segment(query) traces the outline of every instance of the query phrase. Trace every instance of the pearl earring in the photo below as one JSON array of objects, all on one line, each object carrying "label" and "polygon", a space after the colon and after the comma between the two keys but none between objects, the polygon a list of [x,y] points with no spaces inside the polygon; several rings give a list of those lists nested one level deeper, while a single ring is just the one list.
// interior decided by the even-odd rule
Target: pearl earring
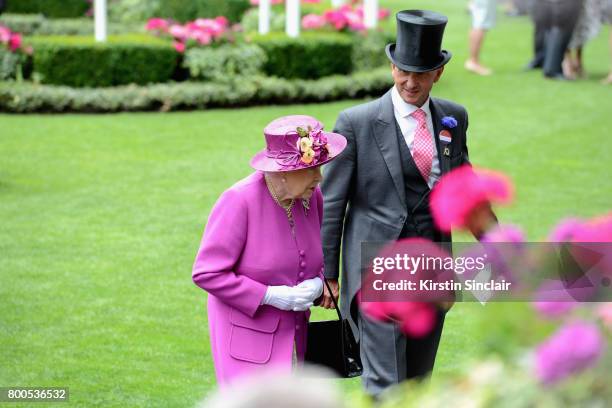
[{"label": "pearl earring", "polygon": [[283,182],[286,182],[286,177],[283,176],[282,179]]}]

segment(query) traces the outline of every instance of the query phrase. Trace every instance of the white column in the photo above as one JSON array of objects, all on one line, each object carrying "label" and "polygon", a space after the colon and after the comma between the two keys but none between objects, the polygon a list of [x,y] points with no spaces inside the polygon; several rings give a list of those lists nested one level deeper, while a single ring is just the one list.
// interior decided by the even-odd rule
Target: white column
[{"label": "white column", "polygon": [[107,0],[95,0],[94,7],[95,33],[95,38],[97,42],[105,42],[107,38]]},{"label": "white column", "polygon": [[300,33],[300,0],[286,0],[286,32],[289,37],[298,37]]},{"label": "white column", "polygon": [[345,0],[331,0],[331,1],[333,8],[337,8],[341,6],[341,5],[345,3]]},{"label": "white column", "polygon": [[364,0],[364,21],[366,28],[371,29],[376,28],[378,23],[378,0]]},{"label": "white column", "polygon": [[259,0],[259,27],[258,25],[259,34],[267,34],[270,30],[271,3],[271,0]]}]

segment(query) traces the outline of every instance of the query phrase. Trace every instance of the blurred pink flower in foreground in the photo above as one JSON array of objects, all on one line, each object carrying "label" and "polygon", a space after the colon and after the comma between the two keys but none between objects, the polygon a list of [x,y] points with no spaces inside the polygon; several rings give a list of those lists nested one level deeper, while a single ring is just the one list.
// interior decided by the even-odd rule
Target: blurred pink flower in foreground
[{"label": "blurred pink flower in foreground", "polygon": [[547,239],[551,242],[612,242],[612,213],[606,215],[593,218],[589,220],[582,220],[575,218],[567,218],[558,223]]},{"label": "blurred pink flower in foreground", "polygon": [[596,310],[597,315],[608,328],[612,329],[612,302],[607,302],[599,305],[598,306]]},{"label": "blurred pink flower in foreground", "polygon": [[494,242],[505,243],[503,242],[520,244],[526,241],[525,235],[521,227],[515,225],[505,224],[500,224],[489,231],[482,237],[481,241],[492,243]]},{"label": "blurred pink flower in foreground", "polygon": [[436,324],[437,316],[436,309],[433,304],[424,302],[360,302],[360,306],[366,315],[374,320],[383,321],[394,321],[398,323],[403,333],[413,337],[420,338],[429,334]]},{"label": "blurred pink flower in foreground", "polygon": [[572,375],[577,374],[596,364],[604,349],[604,341],[596,325],[586,322],[573,322],[562,327],[536,349],[536,375],[541,382],[547,385],[552,385]]},{"label": "blurred pink flower in foreground", "polygon": [[578,304],[574,298],[570,295],[562,281],[547,281],[536,291],[535,296],[536,301],[532,302],[532,307],[543,317],[551,319],[556,319],[564,316],[570,312],[578,306]]},{"label": "blurred pink flower in foreground", "polygon": [[442,177],[432,192],[430,201],[432,214],[437,225],[442,231],[450,232],[453,227],[461,228],[469,226],[470,218],[477,215],[477,211],[486,207],[491,203],[507,204],[513,199],[513,186],[508,177],[502,173],[484,169],[475,169],[470,166],[466,165],[454,170]]}]

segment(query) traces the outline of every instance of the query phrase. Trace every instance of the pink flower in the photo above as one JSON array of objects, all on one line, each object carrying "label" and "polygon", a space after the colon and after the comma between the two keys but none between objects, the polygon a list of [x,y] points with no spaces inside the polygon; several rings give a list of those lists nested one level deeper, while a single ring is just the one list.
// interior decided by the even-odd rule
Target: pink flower
[{"label": "pink flower", "polygon": [[577,374],[596,364],[604,349],[604,341],[596,325],[591,323],[579,321],[567,324],[561,328],[546,341],[537,347],[535,356],[536,374],[540,381],[547,385],[552,385],[572,375]]},{"label": "pink flower", "polygon": [[449,232],[454,227],[466,227],[470,218],[475,211],[492,202],[503,204],[509,203],[513,196],[513,187],[511,181],[504,174],[490,170],[482,169],[474,169],[467,164],[452,171],[444,176],[433,190],[430,199],[432,214],[437,225],[442,231]]},{"label": "pink flower", "polygon": [[567,218],[561,221],[553,230],[549,235],[548,240],[552,242],[612,242],[612,213],[604,216],[597,217],[586,221],[575,218]]},{"label": "pink flower", "polygon": [[213,38],[213,36],[207,32],[203,31],[194,31],[190,37],[191,38],[195,40],[200,44],[203,45],[207,45],[211,43]]},{"label": "pink flower", "polygon": [[318,29],[324,26],[325,26],[326,22],[325,18],[322,16],[314,14],[308,14],[303,17],[302,22],[302,26],[305,30],[314,29]]},{"label": "pink flower", "polygon": [[173,45],[176,51],[180,53],[184,53],[186,47],[184,43],[178,41],[175,41],[174,40]]},{"label": "pink flower", "polygon": [[518,226],[506,224],[507,225],[499,225],[495,227],[489,231],[482,237],[481,242],[504,242],[520,244],[526,241],[525,235],[522,229]]},{"label": "pink flower", "polygon": [[169,29],[169,33],[179,41],[183,41],[187,39],[189,34],[189,32],[187,28],[183,26],[177,24],[173,24]]},{"label": "pink flower", "polygon": [[378,13],[378,18],[379,20],[383,20],[389,17],[390,15],[390,11],[389,9],[381,8]]},{"label": "pink flower", "polygon": [[597,315],[608,328],[612,329],[612,302],[607,302],[601,304],[597,307],[596,312]]},{"label": "pink flower", "polygon": [[8,46],[9,44],[9,49],[14,52],[21,48],[22,42],[22,38],[20,34],[16,33],[12,33],[9,39]]},{"label": "pink flower", "polygon": [[[284,3],[284,0],[271,0],[271,4],[274,5],[280,4]],[[250,4],[256,6],[260,5],[259,4],[259,0],[250,0]]]},{"label": "pink flower", "polygon": [[8,43],[11,36],[11,32],[7,27],[0,25],[0,42],[4,44]]},{"label": "pink flower", "polygon": [[229,24],[229,20],[225,17],[223,16],[219,16],[214,19],[215,22],[225,28],[226,26],[227,28]]},{"label": "pink flower", "polygon": [[157,30],[165,32],[167,31],[169,26],[169,22],[167,20],[160,18],[151,18],[147,23],[145,27],[146,30],[151,31],[155,31]]},{"label": "pink flower", "polygon": [[368,316],[374,320],[383,321],[394,321],[398,323],[402,332],[412,337],[421,338],[429,334],[436,324],[437,318],[436,309],[432,303],[418,302],[360,302],[360,307],[364,312]]}]

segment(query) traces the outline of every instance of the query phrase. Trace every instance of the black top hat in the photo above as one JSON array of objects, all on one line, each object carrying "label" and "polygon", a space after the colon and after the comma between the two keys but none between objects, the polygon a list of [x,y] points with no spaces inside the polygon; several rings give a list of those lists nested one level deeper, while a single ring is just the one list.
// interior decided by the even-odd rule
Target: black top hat
[{"label": "black top hat", "polygon": [[440,68],[450,60],[452,55],[449,51],[441,50],[442,38],[448,18],[442,14],[425,10],[405,10],[397,13],[397,38],[396,43],[388,44],[385,50],[388,57],[397,67],[404,71],[415,72],[427,72]]}]

